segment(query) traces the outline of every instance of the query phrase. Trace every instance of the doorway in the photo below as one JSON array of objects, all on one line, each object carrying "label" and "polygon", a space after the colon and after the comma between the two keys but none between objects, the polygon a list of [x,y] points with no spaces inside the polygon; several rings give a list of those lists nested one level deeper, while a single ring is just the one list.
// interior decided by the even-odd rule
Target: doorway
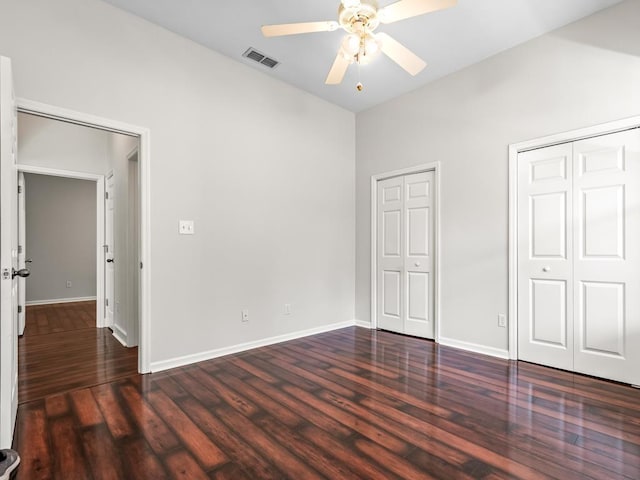
[{"label": "doorway", "polygon": [[[139,246],[128,247],[128,231],[129,202],[138,205],[139,190],[137,172],[130,186],[128,177],[132,170],[129,166],[128,153],[133,145],[138,150],[138,138],[20,112],[18,116],[21,134],[18,147],[19,159],[18,169],[27,175],[26,242],[20,250],[33,260],[31,277],[27,281],[26,323],[25,336],[19,343],[19,394],[21,402],[69,389],[93,384],[138,372],[137,344],[131,342],[138,337],[126,333],[138,329],[137,318],[126,316],[129,310],[138,312],[138,305],[129,306],[126,293],[136,289],[136,302],[139,283],[128,280],[130,262],[139,265],[139,256],[129,258],[128,251],[139,252]],[[70,350],[66,358],[55,354],[45,358],[40,353],[45,350],[52,352]],[[69,166],[93,173],[71,172]],[[119,268],[115,268],[115,254],[119,251]],[[92,235],[90,242],[79,242],[88,235]],[[79,186],[83,187],[82,196],[78,196]],[[106,182],[104,172],[110,169]]]},{"label": "doorway", "polygon": [[618,123],[566,134],[552,142],[545,139],[512,147],[512,239],[510,253],[511,281],[515,283],[510,299],[512,306],[510,348],[522,360],[632,384],[640,384],[640,376],[636,367],[640,360],[640,301],[635,293],[640,286],[640,129]]},{"label": "doorway", "polygon": [[373,176],[371,180],[372,203],[371,232],[372,257],[371,266],[371,305],[372,327],[439,341],[439,333],[439,162]]}]

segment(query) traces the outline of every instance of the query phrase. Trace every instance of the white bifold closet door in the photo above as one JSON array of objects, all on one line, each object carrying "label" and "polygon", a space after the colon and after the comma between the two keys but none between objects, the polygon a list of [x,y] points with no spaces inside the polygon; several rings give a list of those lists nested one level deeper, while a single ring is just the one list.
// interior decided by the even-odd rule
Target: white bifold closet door
[{"label": "white bifold closet door", "polygon": [[396,332],[430,339],[434,338],[434,261],[433,257],[434,245],[434,172],[425,172],[379,181],[377,189],[377,273],[377,319],[379,328]]},{"label": "white bifold closet door", "polygon": [[640,251],[640,128],[521,153],[518,158],[518,343],[519,359],[633,384],[640,384]]}]

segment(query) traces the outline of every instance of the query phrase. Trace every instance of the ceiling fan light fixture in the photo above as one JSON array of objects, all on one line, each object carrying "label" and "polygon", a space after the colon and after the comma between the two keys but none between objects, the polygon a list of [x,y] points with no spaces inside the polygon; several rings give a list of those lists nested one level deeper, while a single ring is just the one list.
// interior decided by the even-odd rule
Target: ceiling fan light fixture
[{"label": "ceiling fan light fixture", "polygon": [[352,8],[357,7],[361,4],[360,0],[342,0],[342,5],[346,8]]},{"label": "ceiling fan light fixture", "polygon": [[350,34],[344,37],[342,44],[342,50],[352,57],[353,57],[359,53],[360,49],[360,36],[356,34]]}]

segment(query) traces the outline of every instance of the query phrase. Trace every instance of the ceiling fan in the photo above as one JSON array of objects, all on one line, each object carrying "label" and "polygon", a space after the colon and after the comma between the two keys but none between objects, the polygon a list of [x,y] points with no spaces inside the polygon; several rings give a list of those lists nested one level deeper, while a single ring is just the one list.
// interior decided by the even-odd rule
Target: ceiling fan
[{"label": "ceiling fan", "polygon": [[[271,25],[262,26],[262,32],[265,37],[271,37],[331,31],[341,28],[347,32],[325,82],[330,85],[340,84],[343,79],[350,64],[356,63],[359,65],[368,63],[380,50],[410,74],[415,76],[426,67],[426,63],[410,50],[387,34],[374,32],[380,24],[388,24],[416,16],[456,6],[457,0],[401,0],[379,9],[377,0],[341,0],[338,12],[338,21],[328,21]],[[357,89],[362,91],[362,84],[358,82]]]}]

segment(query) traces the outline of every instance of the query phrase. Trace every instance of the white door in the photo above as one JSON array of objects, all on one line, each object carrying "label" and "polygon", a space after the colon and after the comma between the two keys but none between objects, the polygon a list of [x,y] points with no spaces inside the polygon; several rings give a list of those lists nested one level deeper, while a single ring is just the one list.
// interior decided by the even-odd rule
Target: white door
[{"label": "white door", "polygon": [[518,161],[518,243],[518,291],[519,359],[634,384],[640,383],[640,184],[640,129],[628,131],[546,148],[520,154]]},{"label": "white door", "polygon": [[[26,194],[25,185],[25,178],[23,172],[19,172],[18,175],[18,268],[23,269],[27,267],[27,263],[32,263],[26,260],[26,238],[25,215],[25,198]],[[18,334],[23,335],[25,330],[26,308],[26,278],[19,276],[18,279]]]},{"label": "white door", "polygon": [[640,384],[640,129],[588,139],[574,143],[573,165],[575,222],[574,239],[574,300],[575,324],[574,355],[576,371],[632,384]]},{"label": "white door", "polygon": [[114,310],[115,306],[115,282],[114,221],[114,177],[112,173],[107,177],[106,186],[105,217],[105,236],[106,238],[105,251],[105,327],[113,327],[114,323],[115,314]]},{"label": "white door", "polygon": [[518,160],[518,293],[519,342],[518,349],[520,359],[569,370],[573,370],[573,327],[571,274],[572,270],[572,182],[571,178],[572,148],[571,143],[520,153]]},{"label": "white door", "polygon": [[15,164],[17,148],[17,113],[12,82],[11,64],[8,58],[0,57],[0,260],[2,275],[0,282],[0,448],[7,448],[11,447],[17,410],[17,282],[12,273],[18,267],[17,256],[18,233],[17,228],[17,174]]},{"label": "white door", "polygon": [[433,258],[434,236],[434,172],[424,172],[416,174],[379,181],[377,195],[377,273],[377,319],[379,328],[425,338],[434,338],[434,263]]}]

